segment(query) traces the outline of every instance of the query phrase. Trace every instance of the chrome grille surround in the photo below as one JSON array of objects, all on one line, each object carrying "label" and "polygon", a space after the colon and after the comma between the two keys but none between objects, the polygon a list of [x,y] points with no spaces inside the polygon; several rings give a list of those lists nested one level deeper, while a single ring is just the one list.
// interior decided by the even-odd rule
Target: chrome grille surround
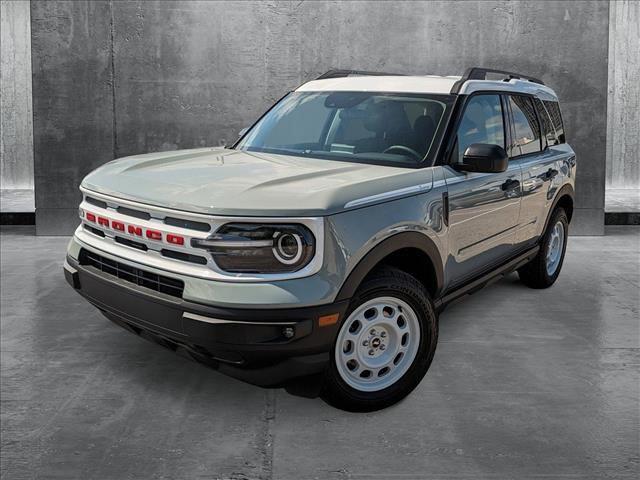
[{"label": "chrome grille surround", "polygon": [[[133,262],[172,272],[194,277],[231,282],[260,282],[286,280],[310,276],[318,272],[322,266],[324,246],[324,219],[320,217],[236,217],[207,215],[176,210],[134,202],[95,192],[82,187],[83,200],[79,208],[82,213],[80,219],[82,223],[74,235],[81,245],[106,252]],[[315,255],[309,264],[296,272],[271,274],[237,273],[226,272],[217,266],[209,253],[201,248],[191,247],[191,239],[205,239],[225,224],[231,222],[266,224],[273,223],[298,223],[307,226],[315,237]],[[126,231],[114,230],[111,226],[112,220],[161,232],[164,239],[168,233],[184,237],[184,245],[172,244],[130,234]],[[178,252],[204,257],[208,260],[205,266],[163,256],[161,249],[168,249]],[[180,219],[189,222],[207,223],[211,227],[209,232],[186,228],[163,223],[167,217],[173,220]],[[86,220],[86,211],[110,219],[109,227]],[[146,245],[147,251],[140,250],[115,241],[116,236]],[[149,220],[123,214],[117,211],[120,206],[124,212],[126,208],[150,214]],[[86,196],[107,204],[105,209],[87,201]],[[84,228],[85,225],[104,232],[104,238]]]}]

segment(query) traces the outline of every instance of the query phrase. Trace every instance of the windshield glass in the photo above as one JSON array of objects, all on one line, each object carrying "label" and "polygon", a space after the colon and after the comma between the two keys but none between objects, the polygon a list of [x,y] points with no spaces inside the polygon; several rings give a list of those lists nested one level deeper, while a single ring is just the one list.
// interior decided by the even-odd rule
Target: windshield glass
[{"label": "windshield glass", "polygon": [[396,166],[415,166],[433,155],[455,97],[447,95],[380,93],[372,92],[339,92],[295,92],[288,95],[272,108],[241,140],[235,147],[243,150],[312,157],[354,162],[384,164]]}]

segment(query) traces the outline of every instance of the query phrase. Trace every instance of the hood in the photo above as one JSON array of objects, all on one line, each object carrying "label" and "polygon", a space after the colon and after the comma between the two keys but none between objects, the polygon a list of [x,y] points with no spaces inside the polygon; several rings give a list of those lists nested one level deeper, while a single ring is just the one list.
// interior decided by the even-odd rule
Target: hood
[{"label": "hood", "polygon": [[412,169],[243,151],[220,148],[200,149],[153,153],[128,157],[112,161],[93,171],[83,180],[82,185],[86,189],[116,197],[147,204],[185,211],[217,215],[270,216],[315,216],[332,214],[343,210],[348,202],[394,190],[432,182],[432,169]]}]

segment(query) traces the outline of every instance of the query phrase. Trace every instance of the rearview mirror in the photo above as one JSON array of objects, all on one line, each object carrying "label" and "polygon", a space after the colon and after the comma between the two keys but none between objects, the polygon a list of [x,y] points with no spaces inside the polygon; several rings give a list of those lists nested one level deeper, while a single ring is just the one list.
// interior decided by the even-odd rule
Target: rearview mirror
[{"label": "rearview mirror", "polygon": [[500,173],[506,171],[508,166],[508,156],[504,148],[500,146],[492,144],[483,144],[477,143],[471,145],[465,150],[462,163],[453,164],[454,168],[459,171],[485,173]]}]

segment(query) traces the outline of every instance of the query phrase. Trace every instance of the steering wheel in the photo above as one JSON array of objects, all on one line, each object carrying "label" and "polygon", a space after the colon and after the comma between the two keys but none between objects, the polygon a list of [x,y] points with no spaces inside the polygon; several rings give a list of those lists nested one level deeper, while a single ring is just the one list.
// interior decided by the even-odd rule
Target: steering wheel
[{"label": "steering wheel", "polygon": [[402,145],[392,145],[383,151],[382,153],[388,153],[393,150],[400,150],[404,152],[408,153],[414,156],[418,161],[422,160],[423,156],[422,157],[419,153],[412,149],[406,146]]}]

